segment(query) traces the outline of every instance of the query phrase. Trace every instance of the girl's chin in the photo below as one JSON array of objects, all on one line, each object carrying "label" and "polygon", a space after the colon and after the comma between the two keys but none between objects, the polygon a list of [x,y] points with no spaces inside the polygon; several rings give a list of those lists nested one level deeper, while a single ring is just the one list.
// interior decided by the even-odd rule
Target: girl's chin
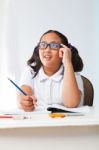
[{"label": "girl's chin", "polygon": [[43,64],[49,64],[53,62],[49,60],[45,60],[44,62],[43,60]]},{"label": "girl's chin", "polygon": [[53,65],[54,64],[50,62],[46,62],[46,64],[44,61],[43,65],[46,67],[52,67]]}]

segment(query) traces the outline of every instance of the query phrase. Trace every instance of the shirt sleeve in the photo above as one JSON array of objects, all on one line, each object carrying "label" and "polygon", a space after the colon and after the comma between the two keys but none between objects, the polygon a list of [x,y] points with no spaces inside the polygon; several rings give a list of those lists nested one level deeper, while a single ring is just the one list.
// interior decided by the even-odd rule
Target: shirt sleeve
[{"label": "shirt sleeve", "polygon": [[32,69],[33,68],[31,68],[28,66],[27,66],[21,76],[19,84],[20,86],[25,85],[30,86],[33,90],[33,79],[34,73]]},{"label": "shirt sleeve", "polygon": [[84,92],[83,81],[80,74],[79,73],[75,73],[76,80],[78,85],[79,90],[82,92],[81,99],[79,106],[82,106],[84,102]]}]

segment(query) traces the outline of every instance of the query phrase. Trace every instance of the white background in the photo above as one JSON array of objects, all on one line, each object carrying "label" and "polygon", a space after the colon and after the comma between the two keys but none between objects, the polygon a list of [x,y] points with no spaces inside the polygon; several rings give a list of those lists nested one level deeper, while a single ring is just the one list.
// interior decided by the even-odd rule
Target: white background
[{"label": "white background", "polygon": [[[40,0],[0,0],[0,91],[1,89],[0,98],[0,108],[7,108],[16,107],[15,88],[9,83],[5,79],[6,76],[10,76],[18,83],[20,77],[23,70],[26,65],[26,61],[32,56],[33,49],[38,42],[41,35],[45,32],[50,29],[54,29],[60,31],[68,37],[69,42],[77,47],[82,58],[84,62],[84,70],[80,73],[88,77],[92,81],[94,88],[94,105],[98,107],[99,101],[99,96],[98,91],[99,87],[98,68],[99,44],[98,46],[99,34],[99,29],[98,31],[99,23],[98,15],[99,13],[99,1],[97,0]],[[6,98],[6,103],[5,100],[5,96]]]}]

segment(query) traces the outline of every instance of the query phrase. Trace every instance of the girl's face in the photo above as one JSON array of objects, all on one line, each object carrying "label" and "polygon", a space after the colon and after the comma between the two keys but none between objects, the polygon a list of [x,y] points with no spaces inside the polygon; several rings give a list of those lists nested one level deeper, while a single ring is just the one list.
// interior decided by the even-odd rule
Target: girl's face
[{"label": "girl's face", "polygon": [[48,33],[44,35],[41,40],[39,44],[39,56],[42,63],[44,67],[59,68],[62,62],[62,58],[59,57],[59,51],[61,42],[62,43],[60,38],[57,34],[53,33]]}]

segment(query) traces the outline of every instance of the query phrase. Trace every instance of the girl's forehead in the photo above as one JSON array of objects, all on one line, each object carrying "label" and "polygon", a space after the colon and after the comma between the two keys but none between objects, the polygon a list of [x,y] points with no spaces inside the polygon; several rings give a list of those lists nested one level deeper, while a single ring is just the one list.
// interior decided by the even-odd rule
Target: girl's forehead
[{"label": "girl's forehead", "polygon": [[44,35],[43,35],[41,39],[41,41],[53,41],[60,42],[61,40],[61,38],[55,33],[48,33]]}]

